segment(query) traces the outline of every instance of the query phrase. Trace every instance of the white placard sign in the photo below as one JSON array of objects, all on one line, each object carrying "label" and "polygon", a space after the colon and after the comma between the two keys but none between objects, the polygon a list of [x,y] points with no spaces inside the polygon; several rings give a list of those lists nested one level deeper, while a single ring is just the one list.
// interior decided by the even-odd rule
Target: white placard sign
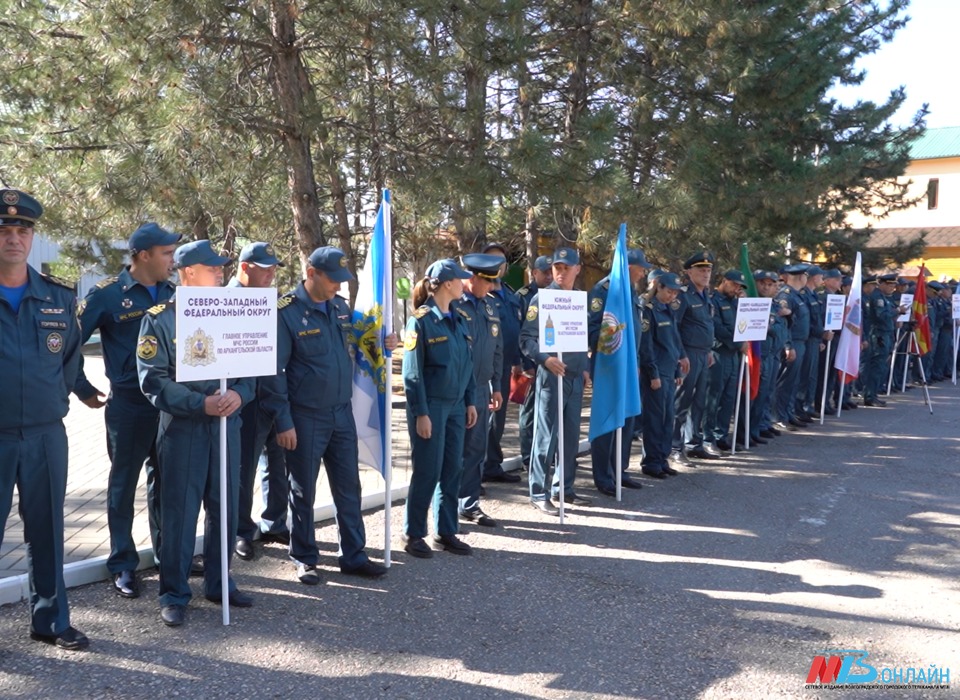
[{"label": "white placard sign", "polygon": [[960,294],[952,294],[952,319],[960,319]]},{"label": "white placard sign", "polygon": [[177,287],[175,298],[177,350],[176,367],[177,382],[230,378],[274,375],[276,371],[277,312],[277,294],[274,288],[205,287]]},{"label": "white placard sign", "polygon": [[588,352],[588,328],[587,293],[582,291],[566,291],[558,289],[540,289],[538,293],[540,349],[544,353],[561,352]]},{"label": "white placard sign", "polygon": [[904,313],[897,317],[896,322],[909,322],[910,320],[914,295],[906,293],[901,293],[900,298],[899,305],[907,307]]},{"label": "white placard sign", "polygon": [[751,298],[745,297],[738,299],[738,303],[733,340],[736,342],[764,340],[767,336],[771,302],[770,298]]},{"label": "white placard sign", "polygon": [[825,324],[824,329],[830,331],[842,330],[843,321],[846,299],[845,295],[839,294],[826,294],[826,301]]}]

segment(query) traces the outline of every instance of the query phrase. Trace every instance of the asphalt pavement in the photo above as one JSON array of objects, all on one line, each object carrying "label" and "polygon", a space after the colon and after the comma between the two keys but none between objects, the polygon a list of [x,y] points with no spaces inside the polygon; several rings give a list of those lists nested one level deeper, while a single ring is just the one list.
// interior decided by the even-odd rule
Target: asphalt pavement
[{"label": "asphalt pavement", "polygon": [[[233,562],[238,586],[255,596],[255,608],[232,610],[232,625],[222,627],[219,607],[203,599],[197,579],[186,625],[169,629],[159,621],[156,572],[143,571],[144,595],[135,601],[117,598],[106,581],[70,590],[73,623],[91,638],[90,651],[72,654],[29,641],[26,604],[0,606],[0,697],[221,698],[686,698],[949,697],[957,690],[868,688],[849,690],[804,688],[813,658],[827,649],[865,649],[876,668],[948,668],[960,687],[960,594],[957,583],[960,566],[960,481],[956,468],[960,438],[960,388],[940,383],[932,388],[934,415],[927,413],[919,389],[892,398],[887,408],[861,408],[721,461],[702,462],[665,481],[642,478],[642,491],[625,491],[622,504],[595,492],[589,477],[589,457],[581,457],[577,492],[593,499],[588,507],[568,507],[564,525],[530,507],[523,484],[488,484],[484,508],[501,523],[495,530],[464,526],[464,539],[475,548],[470,558],[438,551],[432,560],[412,559],[396,541],[392,568],[386,578],[373,582],[343,576],[336,567],[336,529],[329,520],[317,529],[322,549],[320,586],[300,585],[281,545],[259,546],[254,562]],[[371,556],[382,557],[383,509],[365,516]],[[392,510],[393,532],[402,532],[402,505]],[[638,469],[639,447],[634,442],[633,468]]]}]

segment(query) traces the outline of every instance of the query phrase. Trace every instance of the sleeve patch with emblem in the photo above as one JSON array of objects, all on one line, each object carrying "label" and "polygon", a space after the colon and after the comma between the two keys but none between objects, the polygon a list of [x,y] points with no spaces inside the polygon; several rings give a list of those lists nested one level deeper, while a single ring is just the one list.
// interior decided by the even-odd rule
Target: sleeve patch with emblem
[{"label": "sleeve patch with emblem", "polygon": [[599,297],[594,297],[591,301],[590,310],[593,312],[598,312],[602,310],[603,304],[603,300]]},{"label": "sleeve patch with emblem", "polygon": [[538,315],[538,306],[530,306],[527,312],[526,317],[527,321],[532,321],[536,319]]},{"label": "sleeve patch with emblem", "polygon": [[406,333],[404,341],[404,347],[405,351],[411,351],[415,349],[417,344],[418,335],[415,330],[411,330]]},{"label": "sleeve patch with emblem", "polygon": [[141,336],[138,341],[137,348],[137,356],[144,360],[148,360],[152,359],[156,356],[158,343],[156,336]]}]

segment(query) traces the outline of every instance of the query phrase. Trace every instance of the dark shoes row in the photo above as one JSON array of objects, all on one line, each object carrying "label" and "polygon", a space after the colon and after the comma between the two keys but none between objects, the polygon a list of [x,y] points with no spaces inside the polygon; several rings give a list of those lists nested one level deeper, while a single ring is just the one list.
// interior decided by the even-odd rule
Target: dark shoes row
[{"label": "dark shoes row", "polygon": [[[254,543],[251,539],[239,536],[236,540],[235,550],[238,557],[243,560],[248,561],[254,559],[255,555]],[[272,543],[276,543],[289,546],[290,542],[290,536],[288,531],[274,533],[260,533],[260,542],[264,544]]]},{"label": "dark shoes row", "polygon": [[[464,556],[472,554],[472,548],[455,535],[437,535],[432,538],[436,546],[453,554]],[[405,534],[400,537],[404,543],[404,549],[407,553],[416,558],[428,559],[433,557],[434,549],[428,545],[423,537],[411,537]]]}]

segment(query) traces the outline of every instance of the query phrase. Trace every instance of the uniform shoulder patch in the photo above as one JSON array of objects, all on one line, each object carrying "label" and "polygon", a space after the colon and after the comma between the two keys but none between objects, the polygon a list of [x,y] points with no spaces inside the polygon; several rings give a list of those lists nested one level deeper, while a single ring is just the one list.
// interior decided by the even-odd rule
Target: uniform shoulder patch
[{"label": "uniform shoulder patch", "polygon": [[414,317],[419,319],[430,313],[430,307],[426,305],[423,305],[416,309],[414,313]]},{"label": "uniform shoulder patch", "polygon": [[168,304],[167,302],[163,302],[152,307],[148,309],[147,313],[153,316],[157,316],[160,313],[167,308]]},{"label": "uniform shoulder patch", "polygon": [[530,292],[530,288],[527,286],[525,286],[520,288],[517,292],[517,294],[523,296],[527,296]]},{"label": "uniform shoulder patch", "polygon": [[149,360],[154,358],[157,353],[158,342],[156,336],[146,335],[139,337],[137,347],[137,356],[144,360]]},{"label": "uniform shoulder patch", "polygon": [[674,299],[674,300],[670,302],[670,308],[675,311],[679,309],[681,305],[681,303],[679,299]]},{"label": "uniform shoulder patch", "polygon": [[528,309],[526,316],[526,321],[532,321],[536,319],[538,315],[538,307],[535,305],[531,305]]},{"label": "uniform shoulder patch", "polygon": [[280,310],[285,308],[290,305],[294,301],[294,297],[292,293],[288,293],[280,297],[277,302],[277,309]]},{"label": "uniform shoulder patch", "polygon": [[415,330],[410,330],[405,334],[404,345],[404,351],[411,351],[416,348],[418,335]]},{"label": "uniform shoulder patch", "polygon": [[601,311],[603,307],[603,300],[598,296],[592,298],[590,305],[590,311],[595,313]]},{"label": "uniform shoulder patch", "polygon": [[649,329],[650,323],[648,318],[644,315],[641,319],[641,328],[642,332],[647,332]]},{"label": "uniform shoulder patch", "polygon": [[103,289],[118,281],[118,277],[114,276],[115,277],[109,277],[102,280],[95,285],[95,288],[99,289]]},{"label": "uniform shoulder patch", "polygon": [[41,277],[47,282],[67,289],[76,292],[76,284],[49,274],[41,274]]},{"label": "uniform shoulder patch", "polygon": [[607,279],[602,282],[601,285],[603,288],[609,290],[610,285],[610,281],[608,277]]}]

